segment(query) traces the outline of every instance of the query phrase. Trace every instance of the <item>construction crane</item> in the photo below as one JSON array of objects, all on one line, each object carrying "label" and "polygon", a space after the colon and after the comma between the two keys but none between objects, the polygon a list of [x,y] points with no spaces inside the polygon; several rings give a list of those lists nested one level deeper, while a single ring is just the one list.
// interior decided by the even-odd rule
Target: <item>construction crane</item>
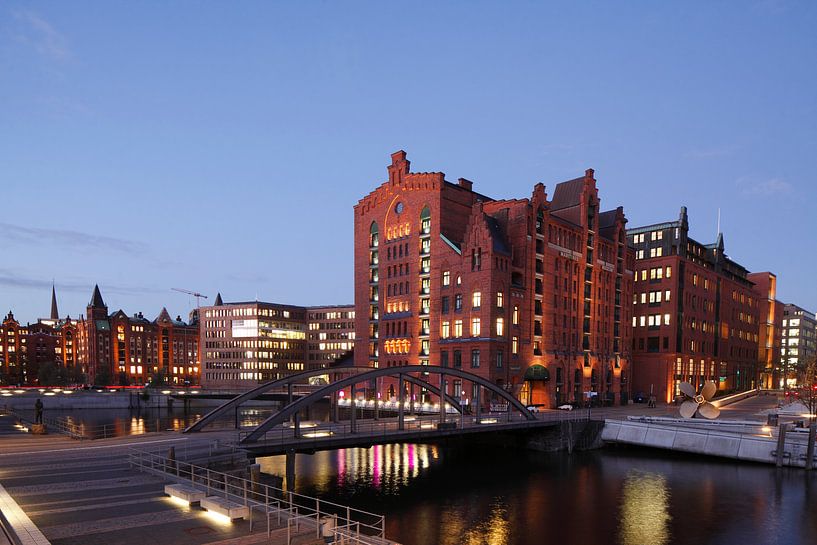
[{"label": "construction crane", "polygon": [[197,292],[184,289],[175,288],[171,288],[171,290],[187,294],[196,297],[197,304],[197,308],[201,307],[200,306],[200,298],[208,299],[208,296]]}]

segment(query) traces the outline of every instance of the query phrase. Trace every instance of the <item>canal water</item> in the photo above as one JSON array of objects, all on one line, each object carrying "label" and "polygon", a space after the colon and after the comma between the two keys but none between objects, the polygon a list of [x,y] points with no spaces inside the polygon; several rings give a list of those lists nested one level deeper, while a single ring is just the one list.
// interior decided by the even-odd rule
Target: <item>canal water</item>
[{"label": "canal water", "polygon": [[[385,515],[387,536],[405,545],[707,545],[817,545],[817,473],[670,453],[663,451],[619,447],[586,452],[550,454],[506,448],[397,444],[296,455],[294,490]],[[173,409],[48,411],[48,416],[68,419],[91,430],[114,429],[117,436],[172,429],[181,430],[211,409]],[[285,477],[285,457],[279,456],[258,459],[264,473]],[[273,411],[268,407],[242,409],[239,415],[242,425],[255,425]]]},{"label": "canal water", "polygon": [[[548,454],[507,449],[444,448],[432,445],[398,444],[297,455],[294,490],[386,515],[387,536],[405,545],[612,545],[661,545],[680,544],[759,545],[763,544],[810,545],[817,543],[817,477],[803,471],[685,456],[658,451],[617,448],[589,452]],[[263,472],[285,477],[285,457],[259,458]]]}]

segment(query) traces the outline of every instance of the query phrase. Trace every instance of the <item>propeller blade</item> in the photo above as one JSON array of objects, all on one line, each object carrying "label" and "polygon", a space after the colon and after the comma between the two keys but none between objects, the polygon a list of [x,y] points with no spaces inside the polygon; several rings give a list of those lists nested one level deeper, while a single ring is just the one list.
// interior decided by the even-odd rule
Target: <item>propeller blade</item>
[{"label": "propeller blade", "polygon": [[713,381],[707,381],[704,385],[701,391],[701,394],[706,401],[711,401],[713,397],[717,391],[717,387]]},{"label": "propeller blade", "polygon": [[705,402],[699,407],[699,411],[701,415],[708,419],[713,419],[717,418],[720,414],[720,410],[709,402]]},{"label": "propeller blade", "polygon": [[698,404],[696,402],[689,400],[682,402],[680,409],[680,413],[682,417],[688,419],[693,417],[695,413],[698,408]]},{"label": "propeller blade", "polygon": [[680,389],[683,394],[690,398],[694,398],[696,394],[696,390],[690,383],[686,382],[681,382],[679,386]]}]

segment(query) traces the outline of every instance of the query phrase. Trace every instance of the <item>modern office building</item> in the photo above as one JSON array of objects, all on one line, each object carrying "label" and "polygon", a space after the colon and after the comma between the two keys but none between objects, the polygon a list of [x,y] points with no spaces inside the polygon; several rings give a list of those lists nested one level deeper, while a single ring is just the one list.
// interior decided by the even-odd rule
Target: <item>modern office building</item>
[{"label": "modern office building", "polygon": [[354,350],[355,328],[355,314],[354,305],[338,305],[334,306],[307,307],[307,341],[305,362],[308,370],[320,367],[328,367],[337,361],[349,355]]},{"label": "modern office building", "polygon": [[[474,191],[472,182],[461,177],[457,183],[446,182],[443,172],[411,173],[405,151],[392,154],[387,180],[355,205],[355,306],[356,316],[355,365],[373,367],[428,364],[461,368],[493,381],[528,403],[550,406],[592,398],[626,403],[629,391],[631,312],[634,254],[627,246],[623,208],[602,211],[593,171],[588,169],[583,176],[557,185],[550,200],[543,184],[536,184],[530,197],[498,201]],[[457,380],[445,385],[457,398],[463,393]]]},{"label": "modern office building", "polygon": [[[817,355],[817,345],[814,338],[817,333],[817,320],[815,320],[815,314],[793,304],[786,304],[783,310],[782,329],[783,333],[780,359],[781,377],[785,377],[786,382],[785,386],[790,388],[802,385],[806,366],[813,361]],[[779,387],[783,387],[782,382]]]},{"label": "modern office building", "polygon": [[724,391],[746,390],[757,385],[758,350],[760,317],[760,299],[767,301],[769,295],[757,296],[746,269],[726,256],[722,234],[714,244],[702,244],[689,237],[687,208],[682,206],[678,220],[628,229],[627,234],[631,245],[636,249],[635,292],[633,296],[633,371],[634,391],[654,394],[660,400],[670,401],[680,394],[679,385],[683,380],[698,386],[711,379]]},{"label": "modern office building", "polygon": [[780,368],[783,310],[783,304],[776,299],[777,285],[776,275],[770,272],[749,273],[747,278],[752,282],[759,306],[758,370],[759,376],[759,385],[763,388],[779,388],[781,376]]},{"label": "modern office building", "polygon": [[200,343],[202,350],[202,388],[244,390],[259,384],[280,378],[306,369],[304,358],[306,347],[306,310],[302,307],[255,301],[224,303],[219,293],[214,305],[199,308],[201,319]]}]

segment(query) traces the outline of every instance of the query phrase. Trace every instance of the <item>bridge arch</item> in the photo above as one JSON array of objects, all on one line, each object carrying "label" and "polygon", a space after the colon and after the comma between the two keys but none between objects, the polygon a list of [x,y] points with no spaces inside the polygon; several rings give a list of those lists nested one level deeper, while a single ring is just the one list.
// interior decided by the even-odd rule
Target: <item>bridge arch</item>
[{"label": "bridge arch", "polygon": [[[389,376],[411,380],[410,373],[433,373],[441,376],[441,382],[444,377],[451,376],[463,379],[483,387],[508,401],[510,407],[514,408],[522,414],[529,420],[535,420],[535,416],[521,403],[514,397],[502,388],[479,376],[454,368],[425,365],[410,365],[375,369],[365,368],[366,372],[341,379],[325,386],[291,403],[266,419],[244,438],[239,442],[243,444],[254,442],[264,435],[269,429],[286,421],[303,409],[328,395],[359,383],[382,377]],[[436,389],[438,397],[440,390]]]},{"label": "bridge arch", "polygon": [[276,388],[293,384],[301,380],[320,375],[336,373],[361,373],[369,369],[367,368],[351,366],[346,367],[326,368],[306,371],[290,375],[283,378],[260,385],[253,389],[243,393],[221,405],[207,414],[184,430],[183,433],[197,432],[231,410],[246,402],[254,399]]}]

